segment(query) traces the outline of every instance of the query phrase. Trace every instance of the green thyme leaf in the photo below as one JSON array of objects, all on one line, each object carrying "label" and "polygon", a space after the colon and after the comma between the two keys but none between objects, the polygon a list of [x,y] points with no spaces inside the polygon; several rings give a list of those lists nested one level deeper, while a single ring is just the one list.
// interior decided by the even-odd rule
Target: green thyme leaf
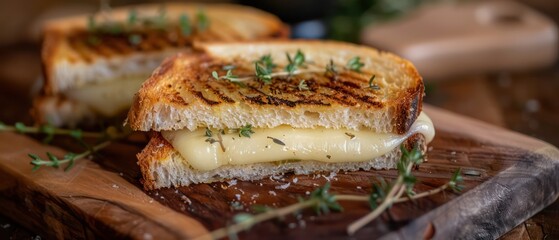
[{"label": "green thyme leaf", "polygon": [[305,60],[305,55],[299,50],[298,49],[294,57],[292,58],[286,51],[286,55],[289,64],[286,66],[285,70],[291,75],[300,67],[304,64]]},{"label": "green thyme leaf", "polygon": [[209,19],[204,10],[200,8],[196,14],[197,22],[197,29],[200,31],[204,31],[208,28],[209,24]]},{"label": "green thyme leaf", "polygon": [[42,125],[39,129],[39,132],[43,133],[46,135],[44,139],[43,140],[44,143],[50,143],[54,137],[55,132],[55,128],[52,125],[48,124],[44,124],[46,125]]},{"label": "green thyme leaf", "polygon": [[449,186],[453,191],[458,192],[462,191],[463,190],[463,186],[459,184],[459,183],[463,182],[463,178],[461,174],[461,168],[458,168],[453,174],[450,181],[449,182]]},{"label": "green thyme leaf", "polygon": [[25,123],[24,125],[22,122],[16,122],[14,126],[17,132],[20,133],[25,133],[26,129]]},{"label": "green thyme leaf", "polygon": [[251,208],[253,212],[258,213],[262,213],[267,212],[273,209],[273,208],[270,207],[265,205],[261,205],[257,204],[258,205],[252,205]]},{"label": "green thyme leaf", "polygon": [[371,209],[375,209],[378,207],[378,203],[384,200],[388,191],[390,191],[390,187],[387,182],[383,178],[379,178],[379,183],[377,184],[373,184],[373,188],[371,193],[369,196],[369,204],[371,208]]},{"label": "green thyme leaf", "polygon": [[254,133],[253,129],[252,131],[252,126],[251,124],[247,124],[239,129],[239,137],[244,137],[242,136],[249,138],[252,136],[250,135]]},{"label": "green thyme leaf", "polygon": [[139,45],[142,41],[142,36],[138,34],[131,34],[128,36],[128,40],[131,45],[135,46]]},{"label": "green thyme leaf", "polygon": [[257,62],[255,62],[255,70],[256,78],[266,84],[271,84],[272,80],[271,71],[268,71],[268,69],[264,67],[263,67]]},{"label": "green thyme leaf", "polygon": [[212,77],[217,80],[221,79],[220,78],[217,72],[218,71],[212,71]]},{"label": "green thyme leaf", "polygon": [[101,39],[98,37],[94,35],[90,35],[87,37],[87,41],[89,45],[95,46],[101,43]]},{"label": "green thyme leaf", "polygon": [[181,30],[182,35],[186,37],[187,36],[191,35],[192,31],[190,21],[187,15],[183,13],[179,17],[179,26]]},{"label": "green thyme leaf", "polygon": [[64,169],[64,171],[68,171],[75,165],[75,161],[76,155],[75,153],[68,153],[64,156],[65,157],[63,158],[68,160],[68,164]]},{"label": "green thyme leaf", "polygon": [[129,13],[128,17],[127,22],[129,26],[134,26],[138,21],[138,15],[136,10],[134,9],[133,9],[129,11]]},{"label": "green thyme leaf", "polygon": [[265,67],[268,72],[272,72],[273,70],[277,65],[273,63],[273,58],[272,60],[271,54],[267,54],[260,57],[260,58],[257,62],[261,64]]},{"label": "green thyme leaf", "polygon": [[76,129],[72,130],[69,134],[72,138],[81,140],[83,137],[83,133],[81,129]]},{"label": "green thyme leaf", "polygon": [[97,24],[95,18],[95,16],[94,15],[90,15],[88,16],[87,25],[87,29],[89,32],[93,32],[97,30]]},{"label": "green thyme leaf", "polygon": [[342,209],[341,205],[336,201],[334,195],[330,194],[329,192],[330,186],[330,182],[327,182],[324,186],[314,190],[310,195],[310,199],[311,199],[317,200],[317,204],[314,206],[314,210],[315,210],[317,214],[326,214],[330,212],[332,210],[337,211],[341,211]]},{"label": "green thyme leaf", "polygon": [[356,72],[360,72],[360,69],[365,65],[364,63],[360,61],[360,57],[357,56],[351,59],[350,59],[346,65],[347,68],[351,70]]}]

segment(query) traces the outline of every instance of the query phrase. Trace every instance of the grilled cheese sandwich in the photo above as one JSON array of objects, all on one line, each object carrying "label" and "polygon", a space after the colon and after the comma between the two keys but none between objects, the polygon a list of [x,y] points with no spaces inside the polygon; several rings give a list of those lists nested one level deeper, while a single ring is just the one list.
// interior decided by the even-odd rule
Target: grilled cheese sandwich
[{"label": "grilled cheese sandwich", "polygon": [[[400,144],[408,147],[419,145],[424,151],[426,144],[434,137],[434,128],[428,117],[422,113],[423,82],[412,64],[391,54],[364,47],[344,43],[315,41],[273,41],[264,42],[197,45],[200,55],[177,55],[166,60],[141,87],[128,114],[128,123],[134,130],[155,131],[147,146],[138,156],[145,187],[149,189],[217,181],[233,178],[244,180],[256,180],[274,174],[289,172],[305,174],[317,171],[364,170],[394,167],[400,153]],[[358,59],[363,68],[348,67],[351,59]],[[295,58],[304,54],[299,64]],[[250,126],[250,134],[242,130]]]}]

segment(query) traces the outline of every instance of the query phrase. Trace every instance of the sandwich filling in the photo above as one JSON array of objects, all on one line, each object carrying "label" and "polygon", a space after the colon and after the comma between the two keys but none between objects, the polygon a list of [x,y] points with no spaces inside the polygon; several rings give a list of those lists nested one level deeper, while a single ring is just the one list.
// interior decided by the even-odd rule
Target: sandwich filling
[{"label": "sandwich filling", "polygon": [[135,76],[124,77],[117,79],[104,81],[99,83],[89,84],[76,88],[74,88],[64,93],[68,98],[84,104],[103,117],[113,117],[129,108],[134,95],[138,90],[146,77],[139,75]]},{"label": "sandwich filling", "polygon": [[164,137],[193,169],[203,171],[209,171],[225,165],[238,165],[271,162],[276,162],[288,160],[317,161],[333,163],[346,162],[364,162],[383,155],[395,149],[408,138],[417,133],[422,134],[428,143],[433,139],[435,132],[432,122],[428,116],[422,112],[407,133],[400,135],[392,133],[379,133],[369,130],[330,129],[326,128],[300,129],[284,125],[272,128],[253,129],[254,133],[249,137],[241,136],[237,133],[224,133],[219,136],[219,140],[215,137],[210,138],[206,132],[207,129],[166,131],[161,132]]}]

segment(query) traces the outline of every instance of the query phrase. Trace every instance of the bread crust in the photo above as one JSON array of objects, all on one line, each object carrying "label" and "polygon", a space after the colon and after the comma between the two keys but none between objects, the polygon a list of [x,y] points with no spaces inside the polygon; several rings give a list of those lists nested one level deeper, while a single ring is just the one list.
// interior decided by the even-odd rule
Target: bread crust
[{"label": "bread crust", "polygon": [[[149,131],[173,130],[186,128],[193,130],[199,127],[236,128],[248,124],[258,127],[274,127],[285,124],[298,128],[309,128],[318,127],[360,129],[367,128],[382,132],[405,133],[421,112],[424,87],[422,79],[413,65],[407,61],[389,53],[381,52],[375,49],[345,43],[330,41],[299,41],[257,41],[248,43],[216,44],[204,44],[196,47],[203,53],[196,55],[179,54],[167,59],[142,86],[136,95],[128,116],[128,123],[134,130]],[[238,64],[235,74],[253,74],[252,61],[265,54],[272,54],[280,72],[285,65],[285,52],[292,54],[299,48],[322,70],[331,58],[343,67],[351,57],[360,56],[366,64],[361,73],[342,71],[334,77],[324,75],[322,72],[273,80],[272,85],[261,84],[256,80],[247,82],[248,87],[244,88],[232,82],[215,80],[211,76],[211,71],[225,72],[220,69],[223,65]],[[372,75],[376,76],[380,90],[369,89],[369,79]],[[309,91],[297,90],[300,80],[306,80],[309,86]]]},{"label": "bread crust", "polygon": [[[395,168],[397,162],[401,155],[400,148],[396,148],[390,152],[366,162],[356,163],[357,162],[339,163],[327,163],[311,161],[303,161],[299,163],[272,163],[254,164],[234,166],[223,166],[210,172],[197,171],[188,167],[188,163],[178,153],[168,141],[164,139],[160,133],[156,132],[152,132],[152,136],[150,141],[143,151],[137,154],[138,162],[143,177],[142,182],[146,190],[151,190],[166,187],[175,187],[192,184],[209,182],[222,181],[230,179],[253,180],[258,180],[267,177],[271,175],[282,174],[289,172],[295,172],[295,174],[307,174],[324,171],[351,171],[377,169],[384,169]],[[409,150],[418,145],[424,156],[427,148],[424,136],[419,133],[410,136],[402,145]],[[187,179],[180,179],[187,175]],[[226,173],[227,177],[223,177]]]},{"label": "bread crust", "polygon": [[[84,78],[84,82],[94,81],[98,78],[105,77],[102,72],[93,72],[88,76],[79,76],[80,72],[70,73],[71,68],[102,68],[108,64],[108,68],[149,53],[166,51],[175,52],[188,48],[198,42],[218,42],[241,41],[256,39],[264,39],[287,38],[289,34],[289,28],[273,15],[251,7],[229,4],[208,4],[166,3],[166,15],[170,20],[178,19],[181,14],[186,14],[193,19],[199,9],[203,9],[208,17],[210,22],[208,29],[202,32],[195,32],[190,36],[184,38],[180,35],[163,34],[159,31],[141,32],[143,39],[141,43],[136,46],[130,43],[126,34],[108,36],[107,40],[97,44],[88,43],[91,36],[87,29],[89,15],[81,15],[53,20],[46,23],[43,28],[43,44],[42,55],[45,84],[44,92],[48,94],[58,93],[72,86],[75,80]],[[117,21],[126,22],[130,11],[134,10],[145,16],[156,16],[162,4],[143,4],[131,6],[115,8],[110,11],[111,19]],[[98,12],[94,17],[101,18]]]}]

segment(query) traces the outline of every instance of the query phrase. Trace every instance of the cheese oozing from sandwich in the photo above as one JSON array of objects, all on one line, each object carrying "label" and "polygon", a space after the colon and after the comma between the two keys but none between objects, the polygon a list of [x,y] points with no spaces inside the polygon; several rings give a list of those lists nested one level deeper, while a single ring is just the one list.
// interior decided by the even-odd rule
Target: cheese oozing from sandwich
[{"label": "cheese oozing from sandwich", "polygon": [[141,75],[137,76],[131,76],[108,80],[93,84],[89,84],[76,88],[70,89],[64,93],[68,98],[84,104],[100,115],[106,117],[112,117],[128,109],[132,102],[134,94],[137,92],[146,77]]},{"label": "cheese oozing from sandwich", "polygon": [[427,142],[432,140],[435,133],[432,121],[425,113],[421,113],[408,132],[402,135],[390,133],[379,133],[369,130],[356,130],[322,128],[306,129],[294,128],[284,125],[272,128],[261,128],[253,129],[254,133],[249,137],[239,137],[238,132],[221,134],[222,143],[226,151],[223,151],[214,133],[209,141],[205,128],[192,131],[187,130],[163,131],[162,135],[187,162],[194,169],[204,171],[212,170],[225,165],[238,165],[281,161],[288,160],[317,161],[334,163],[345,162],[358,162],[367,161],[385,154],[391,151],[411,136],[417,133],[424,135]]}]

